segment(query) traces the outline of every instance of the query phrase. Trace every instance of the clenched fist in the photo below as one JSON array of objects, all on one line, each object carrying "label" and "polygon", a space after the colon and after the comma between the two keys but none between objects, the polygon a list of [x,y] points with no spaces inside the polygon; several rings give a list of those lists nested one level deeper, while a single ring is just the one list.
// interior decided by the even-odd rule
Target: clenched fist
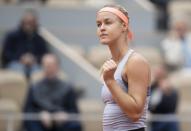
[{"label": "clenched fist", "polygon": [[104,81],[106,82],[110,80],[114,80],[114,74],[116,70],[117,66],[118,65],[114,62],[116,61],[113,61],[112,59],[107,61],[103,64],[102,69],[102,73]]}]

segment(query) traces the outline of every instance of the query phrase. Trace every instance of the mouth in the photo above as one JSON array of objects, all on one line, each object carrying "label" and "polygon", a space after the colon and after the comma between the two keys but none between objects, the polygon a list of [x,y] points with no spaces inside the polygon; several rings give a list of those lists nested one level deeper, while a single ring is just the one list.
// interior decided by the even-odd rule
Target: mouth
[{"label": "mouth", "polygon": [[109,36],[106,34],[101,34],[100,37],[101,38]]}]

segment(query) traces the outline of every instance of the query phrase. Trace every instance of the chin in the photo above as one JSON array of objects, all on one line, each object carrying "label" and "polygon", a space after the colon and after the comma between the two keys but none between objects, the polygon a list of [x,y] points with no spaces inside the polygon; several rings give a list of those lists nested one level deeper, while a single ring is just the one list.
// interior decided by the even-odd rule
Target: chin
[{"label": "chin", "polygon": [[108,45],[109,43],[109,41],[107,40],[100,40],[100,43],[104,45]]}]

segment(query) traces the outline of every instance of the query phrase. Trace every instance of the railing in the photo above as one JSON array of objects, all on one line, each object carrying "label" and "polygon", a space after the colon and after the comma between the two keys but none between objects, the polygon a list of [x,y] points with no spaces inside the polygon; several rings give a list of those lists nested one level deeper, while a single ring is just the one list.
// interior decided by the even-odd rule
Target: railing
[{"label": "railing", "polygon": [[[6,122],[6,131],[15,131],[14,126],[14,122],[18,121],[22,121],[26,120],[29,121],[36,120],[40,120],[40,114],[34,113],[6,113],[4,114],[0,114],[0,120],[5,120]],[[100,121],[102,116],[101,115],[89,114],[88,112],[88,115],[71,114],[66,115],[68,116],[62,115],[64,116],[58,116],[60,117],[59,120],[75,121],[79,121],[83,122],[84,121],[88,121],[93,122]],[[53,120],[55,120],[56,119],[54,115],[52,113],[51,118]]]},{"label": "railing", "polygon": [[[20,121],[27,120],[40,120],[40,115],[38,114],[32,113],[24,114],[18,113],[20,114],[12,114],[9,113],[5,114],[0,114],[0,120],[6,120],[7,124],[6,127],[6,131],[15,131],[14,128],[14,122],[18,120],[22,120]],[[171,114],[173,115],[149,115],[147,120],[148,124],[150,122],[156,121],[165,122],[172,122],[174,121],[182,123],[182,122],[191,123],[191,119],[190,114],[188,115],[175,115]],[[101,114],[92,114],[94,113],[86,115],[72,114],[68,114],[67,116],[67,120],[70,121],[79,121],[84,122],[82,121],[95,122],[100,121],[102,117]],[[61,116],[60,118],[64,120],[66,120],[66,116]],[[54,115],[51,115],[51,118],[54,119],[55,119]]]}]

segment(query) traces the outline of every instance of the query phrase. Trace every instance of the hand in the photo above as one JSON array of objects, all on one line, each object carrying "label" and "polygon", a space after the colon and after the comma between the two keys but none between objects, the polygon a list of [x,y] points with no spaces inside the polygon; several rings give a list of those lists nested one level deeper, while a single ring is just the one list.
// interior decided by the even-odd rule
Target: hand
[{"label": "hand", "polygon": [[56,112],[58,113],[54,113],[54,120],[55,120],[57,124],[61,124],[67,120],[68,120],[68,114],[65,112]]},{"label": "hand", "polygon": [[53,123],[52,124],[51,114],[50,113],[46,111],[42,111],[40,114],[40,118],[44,126],[48,128],[51,128]]},{"label": "hand", "polygon": [[29,66],[34,64],[36,62],[35,59],[34,55],[30,53],[27,53],[21,56],[21,63],[25,65],[29,65]]},{"label": "hand", "polygon": [[112,59],[107,61],[103,64],[102,69],[103,78],[106,83],[111,80],[114,80],[114,74],[116,70],[117,66],[117,65]]}]

